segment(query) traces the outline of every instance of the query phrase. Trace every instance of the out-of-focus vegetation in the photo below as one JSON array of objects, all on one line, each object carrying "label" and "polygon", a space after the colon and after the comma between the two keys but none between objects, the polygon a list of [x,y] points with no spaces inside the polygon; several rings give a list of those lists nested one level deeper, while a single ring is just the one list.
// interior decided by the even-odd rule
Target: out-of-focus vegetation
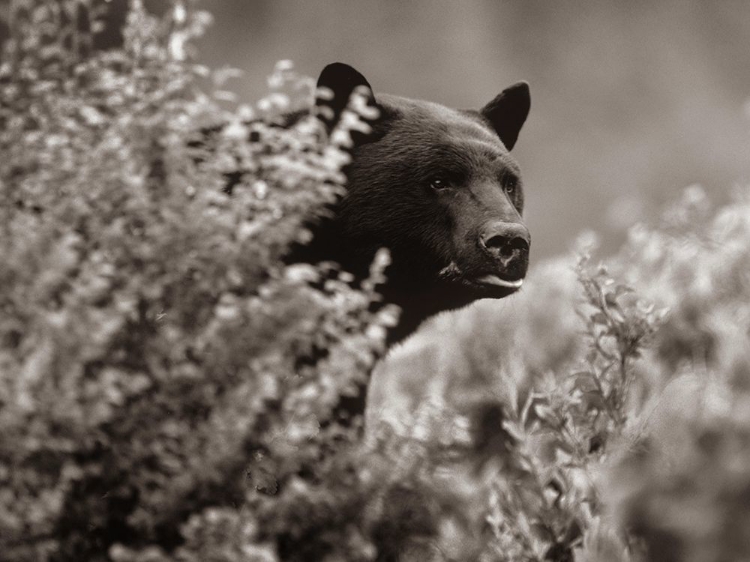
[{"label": "out-of-focus vegetation", "polygon": [[[230,116],[194,87],[197,78],[209,75],[218,84],[226,77],[190,63],[190,39],[201,31],[209,16],[179,1],[163,20],[153,19],[134,1],[120,50],[90,52],[91,36],[97,32],[97,13],[79,2],[17,2],[0,77],[0,182],[0,309],[0,548],[3,560],[157,559],[156,546],[183,559],[259,559],[296,542],[338,500],[323,493],[327,473],[339,470],[325,453],[336,441],[342,449],[349,436],[337,426],[319,429],[342,393],[360,383],[381,350],[386,316],[370,314],[371,284],[355,292],[335,267],[281,266],[280,258],[288,246],[306,234],[300,225],[341,192],[343,145],[323,142],[317,119],[309,116],[287,130],[257,122],[248,125],[249,110]],[[295,96],[307,102],[312,85],[282,64],[272,78],[274,93],[259,106],[265,113],[294,108]],[[223,192],[226,173],[241,168],[248,173],[230,197]],[[212,142],[191,143],[201,127],[227,123]],[[336,136],[344,145],[359,119],[352,109]],[[357,487],[352,495],[341,477],[345,505],[358,501]],[[320,537],[306,544],[324,543],[323,522]]]},{"label": "out-of-focus vegetation", "polygon": [[525,218],[533,236],[532,264],[566,251],[570,242],[582,228],[597,230],[603,251],[614,252],[624,241],[624,230],[636,222],[658,219],[658,210],[673,200],[686,185],[699,182],[721,202],[726,187],[737,181],[750,182],[750,123],[743,110],[750,92],[750,48],[750,4],[744,0],[724,0],[710,3],[700,0],[569,1],[527,0],[453,2],[448,0],[342,2],[338,0],[211,0],[216,23],[201,42],[200,57],[207,65],[233,65],[248,71],[233,84],[241,100],[256,100],[264,91],[263,77],[278,59],[292,58],[300,71],[315,76],[326,63],[345,61],[364,73],[376,91],[440,102],[450,107],[479,108],[504,87],[522,78],[531,84],[532,109],[513,153],[520,162],[527,188]]},{"label": "out-of-focus vegetation", "polygon": [[[281,265],[288,246],[307,237],[303,224],[341,194],[348,132],[363,125],[356,98],[330,142],[311,115],[286,129],[271,125],[265,117],[309,105],[313,84],[281,63],[269,82],[272,93],[253,109],[221,110],[228,71],[211,71],[192,63],[192,42],[209,20],[190,3],[177,1],[163,18],[153,18],[134,0],[119,49],[96,52],[97,2],[14,2],[0,75],[0,546],[3,560],[230,561],[313,560],[710,561],[750,558],[750,193],[739,189],[732,203],[714,210],[699,188],[691,188],[657,226],[632,229],[624,250],[598,267],[583,243],[578,257],[545,263],[532,271],[528,288],[516,297],[468,310],[423,331],[408,354],[374,375],[366,437],[330,418],[336,402],[367,376],[381,352],[393,311],[371,312],[385,260],[374,263],[372,278],[358,289],[335,265]],[[230,197],[223,192],[227,173],[246,172]],[[206,95],[196,85],[208,77],[216,87]],[[208,139],[198,134],[222,124]]]},{"label": "out-of-focus vegetation", "polygon": [[[484,470],[495,462],[495,472],[485,481],[491,502],[486,521],[492,538],[481,547],[488,560],[679,561],[745,560],[750,554],[750,263],[750,190],[737,188],[730,204],[715,209],[701,188],[693,185],[675,205],[665,211],[657,227],[639,226],[630,230],[627,244],[604,264],[594,266],[589,255],[595,238],[586,234],[579,239],[578,258],[551,259],[535,269],[522,293],[498,303],[483,302],[456,315],[440,317],[376,370],[368,406],[368,426],[409,439],[433,444],[463,470],[480,463]],[[487,404],[501,404],[505,437],[500,444],[496,418],[486,417]],[[475,428],[467,439],[465,427]]]}]

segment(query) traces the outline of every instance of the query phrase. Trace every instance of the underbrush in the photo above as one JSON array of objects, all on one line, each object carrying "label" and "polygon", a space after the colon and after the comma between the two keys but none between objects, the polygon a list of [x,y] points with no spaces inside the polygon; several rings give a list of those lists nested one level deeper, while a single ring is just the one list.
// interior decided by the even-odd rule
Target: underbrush
[{"label": "underbrush", "polygon": [[[445,385],[432,402],[403,387],[398,396],[415,396],[415,419],[398,426],[373,416],[363,441],[359,428],[331,418],[336,403],[364,381],[384,350],[384,332],[397,312],[372,306],[388,257],[381,254],[362,287],[334,265],[282,264],[287,248],[309,236],[304,226],[341,195],[350,133],[365,126],[363,104],[355,97],[330,141],[312,114],[285,128],[272,125],[271,116],[309,107],[314,84],[281,62],[269,81],[270,95],[251,109],[223,110],[229,70],[212,71],[191,62],[191,43],[210,19],[190,3],[178,1],[163,19],[152,17],[133,1],[120,49],[94,50],[99,14],[85,2],[16,2],[0,73],[0,548],[4,560],[230,561],[249,560],[440,560],[717,561],[750,558],[750,193],[739,190],[731,204],[714,210],[700,188],[691,188],[657,226],[634,228],[624,249],[600,267],[583,244],[577,257],[543,264],[530,274],[529,287],[499,314],[491,306],[466,311],[467,336],[455,343],[453,361],[431,367],[421,358],[414,362],[432,381],[454,369],[462,387]],[[231,196],[223,192],[229,178],[235,183]]]}]

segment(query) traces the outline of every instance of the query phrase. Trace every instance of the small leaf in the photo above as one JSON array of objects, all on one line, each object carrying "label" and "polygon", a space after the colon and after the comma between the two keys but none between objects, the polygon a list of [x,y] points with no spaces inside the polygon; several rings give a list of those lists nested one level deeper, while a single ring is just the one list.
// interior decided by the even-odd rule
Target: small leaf
[{"label": "small leaf", "polygon": [[606,315],[602,312],[598,312],[590,316],[591,322],[592,320],[595,324],[604,325],[608,325],[608,319]]},{"label": "small leaf", "polygon": [[601,411],[606,410],[606,404],[602,395],[597,389],[593,391],[588,391],[583,393],[584,403],[587,407],[587,410],[595,409]]},{"label": "small leaf", "polygon": [[627,285],[621,284],[617,284],[614,289],[614,293],[616,297],[620,297],[621,295],[629,293],[633,293],[635,292],[633,288]]},{"label": "small leaf", "polygon": [[575,389],[583,392],[595,390],[598,388],[595,380],[595,375],[589,371],[580,371],[571,375],[570,377],[573,381]]}]

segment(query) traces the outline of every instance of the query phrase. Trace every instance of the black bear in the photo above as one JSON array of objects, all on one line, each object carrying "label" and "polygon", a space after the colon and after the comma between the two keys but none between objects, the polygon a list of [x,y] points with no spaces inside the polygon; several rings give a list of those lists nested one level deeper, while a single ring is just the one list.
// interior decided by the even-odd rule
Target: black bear
[{"label": "black bear", "polygon": [[379,111],[379,116],[372,124],[372,133],[356,140],[347,174],[347,192],[334,211],[334,219],[316,226],[312,243],[298,259],[335,261],[356,275],[364,275],[378,247],[389,248],[392,261],[386,272],[388,280],[379,290],[385,303],[394,303],[403,310],[399,323],[389,334],[389,343],[398,342],[415,330],[423,320],[441,311],[459,308],[481,298],[502,298],[520,289],[528,267],[530,235],[521,218],[524,200],[519,165],[510,154],[530,109],[529,85],[522,81],[504,90],[479,111],[453,109],[434,103],[383,94],[375,95],[366,79],[352,67],[338,62],[323,69],[317,84],[333,92],[333,98],[316,102],[329,108],[320,112],[330,127],[345,107],[353,90],[358,87]]}]

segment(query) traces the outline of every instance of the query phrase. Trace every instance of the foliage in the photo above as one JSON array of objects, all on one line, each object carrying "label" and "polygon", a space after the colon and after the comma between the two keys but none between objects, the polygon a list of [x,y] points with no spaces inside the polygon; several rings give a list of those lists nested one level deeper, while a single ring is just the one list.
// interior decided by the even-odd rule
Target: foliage
[{"label": "foliage", "polygon": [[[310,237],[305,226],[341,196],[350,132],[365,125],[366,110],[355,96],[335,133],[327,138],[310,109],[312,83],[281,62],[269,82],[272,93],[254,108],[224,109],[231,70],[210,71],[191,62],[192,44],[209,19],[190,3],[176,1],[164,18],[154,18],[134,0],[119,49],[95,50],[101,15],[94,2],[15,2],[0,78],[0,309],[0,550],[6,560],[228,561],[255,560],[713,561],[750,558],[750,345],[750,196],[746,190],[716,211],[696,186],[653,227],[634,227],[623,250],[600,267],[592,265],[592,248],[582,244],[575,262],[567,258],[537,266],[522,294],[492,308],[468,310],[464,336],[452,318],[448,332],[429,326],[420,336],[445,351],[414,363],[431,384],[412,373],[382,400],[393,401],[444,385],[428,399],[411,401],[397,423],[370,415],[366,436],[330,417],[337,401],[365,380],[383,349],[383,335],[395,312],[378,307],[375,287],[388,261],[382,254],[361,287],[334,264],[283,264],[289,247]],[[297,110],[300,119],[280,127],[275,117]]]},{"label": "foliage", "polygon": [[[416,337],[411,349],[398,350],[376,374],[368,412],[370,426],[397,433],[399,439],[434,447],[429,459],[451,473],[451,486],[460,487],[470,473],[475,491],[471,510],[483,510],[485,524],[457,542],[455,534],[439,534],[434,540],[447,560],[568,560],[585,561],[730,560],[748,558],[748,503],[748,400],[750,264],[750,200],[747,190],[738,190],[729,204],[715,209],[699,186],[692,186],[655,227],[635,226],[622,250],[602,265],[592,265],[593,239],[582,235],[575,262],[568,258],[552,260],[533,270],[522,295],[437,320]],[[457,543],[459,553],[449,551]]]},{"label": "foliage", "polygon": [[[0,249],[1,270],[0,371],[0,539],[4,560],[99,559],[123,557],[123,548],[173,547],[184,542],[196,552],[224,542],[228,519],[243,530],[232,541],[257,540],[260,550],[272,537],[257,539],[257,515],[227,509],[258,489],[270,493],[327,451],[333,440],[346,438],[319,429],[340,397],[363,380],[380,350],[391,311],[368,312],[384,257],[360,290],[349,287],[349,277],[332,266],[284,265],[279,262],[287,247],[305,235],[303,224],[340,194],[349,131],[362,124],[354,105],[331,144],[323,141],[317,120],[310,114],[288,129],[249,120],[249,109],[231,115],[198,89],[199,79],[222,80],[226,72],[209,73],[184,57],[189,39],[200,32],[208,16],[180,2],[164,22],[149,16],[136,1],[129,15],[121,50],[80,54],[77,45],[55,36],[82,6],[77,1],[54,5],[44,2],[16,15],[30,18],[10,44],[2,71]],[[276,92],[259,108],[269,114],[308,101],[312,85],[282,63],[271,80]],[[227,122],[212,144],[188,142],[200,129]],[[231,197],[222,191],[227,173],[240,167],[246,172]],[[261,501],[283,505],[295,491],[291,482],[282,493]]]}]

